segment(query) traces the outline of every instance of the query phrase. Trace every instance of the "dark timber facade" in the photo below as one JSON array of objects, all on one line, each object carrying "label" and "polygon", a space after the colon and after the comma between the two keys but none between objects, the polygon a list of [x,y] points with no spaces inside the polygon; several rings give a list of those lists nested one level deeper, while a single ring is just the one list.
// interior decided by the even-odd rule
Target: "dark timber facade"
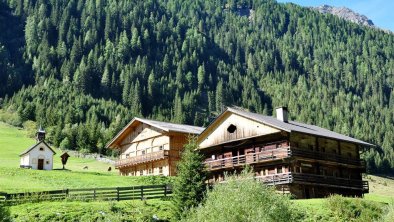
[{"label": "dark timber facade", "polygon": [[331,194],[336,193],[348,196],[361,196],[368,191],[368,183],[362,180],[362,175],[365,171],[365,164],[359,154],[362,147],[373,145],[362,141],[349,137],[315,126],[287,120],[287,108],[277,108],[277,118],[270,117],[248,112],[239,109],[229,108],[200,134],[198,141],[201,152],[206,156],[205,163],[209,172],[209,182],[220,181],[224,179],[224,172],[240,172],[245,165],[252,165],[257,179],[269,185],[275,185],[278,191],[291,194],[298,198],[311,198],[324,197]]}]

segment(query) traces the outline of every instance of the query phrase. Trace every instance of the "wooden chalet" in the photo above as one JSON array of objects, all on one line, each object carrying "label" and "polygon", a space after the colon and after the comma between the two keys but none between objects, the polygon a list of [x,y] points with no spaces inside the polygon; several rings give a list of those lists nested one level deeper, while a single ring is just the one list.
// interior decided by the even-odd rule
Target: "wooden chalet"
[{"label": "wooden chalet", "polygon": [[202,132],[204,128],[195,126],[176,124],[139,118],[134,118],[107,144],[106,148],[118,149],[120,153],[120,157],[114,166],[119,170],[121,175],[130,176],[157,175],[172,176],[176,175],[176,165],[184,145],[187,141],[189,135],[197,135]]},{"label": "wooden chalet", "polygon": [[360,150],[364,147],[368,147],[373,145],[320,127],[288,120],[287,107],[279,107],[276,111],[277,118],[248,112],[238,108],[229,108],[217,117],[200,135],[198,139],[199,148],[206,158],[205,163],[209,172],[209,182],[222,181],[225,172],[239,172],[247,164],[252,166],[257,179],[269,185],[275,185],[277,190],[284,193],[290,193],[298,198],[306,198],[323,197],[333,193],[351,196],[361,196],[369,191],[368,182],[362,180],[362,174],[365,170],[365,162],[360,159]]}]

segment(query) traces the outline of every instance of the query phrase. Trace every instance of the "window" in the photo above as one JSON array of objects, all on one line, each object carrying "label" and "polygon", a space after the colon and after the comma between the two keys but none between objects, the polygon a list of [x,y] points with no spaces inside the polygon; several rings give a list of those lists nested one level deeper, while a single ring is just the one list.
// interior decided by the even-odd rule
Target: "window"
[{"label": "window", "polygon": [[130,157],[129,156],[129,154],[126,154],[126,158]]},{"label": "window", "polygon": [[163,174],[163,167],[159,167],[159,174]]},{"label": "window", "polygon": [[147,150],[143,150],[141,151],[143,156],[144,154],[145,156],[146,151]]},{"label": "window", "polygon": [[163,150],[163,146],[159,146],[159,150]]},{"label": "window", "polygon": [[153,169],[151,167],[148,171],[148,173],[149,175],[153,173]]},{"label": "window", "polygon": [[215,157],[217,156],[213,155],[211,156],[212,160],[215,160],[217,158]]},{"label": "window", "polygon": [[50,163],[50,161],[48,160],[46,160],[46,164],[49,165]]},{"label": "window", "polygon": [[139,175],[142,176],[143,174],[143,170],[140,170]]},{"label": "window", "polygon": [[227,129],[228,132],[230,133],[234,133],[236,131],[237,127],[235,125],[231,124],[230,125]]},{"label": "window", "polygon": [[283,168],[279,167],[277,169],[277,174],[278,174],[282,173],[282,169]]},{"label": "window", "polygon": [[44,151],[44,148],[42,147],[39,148],[40,151]]}]

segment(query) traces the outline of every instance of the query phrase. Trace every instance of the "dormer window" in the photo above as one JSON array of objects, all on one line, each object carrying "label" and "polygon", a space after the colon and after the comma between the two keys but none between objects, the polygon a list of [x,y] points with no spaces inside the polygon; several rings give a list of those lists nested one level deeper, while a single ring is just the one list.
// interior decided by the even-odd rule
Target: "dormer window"
[{"label": "dormer window", "polygon": [[236,131],[237,127],[235,125],[231,124],[230,125],[227,129],[228,132],[230,133],[234,133]]},{"label": "dormer window", "polygon": [[40,151],[44,151],[44,148],[42,147],[39,148]]}]

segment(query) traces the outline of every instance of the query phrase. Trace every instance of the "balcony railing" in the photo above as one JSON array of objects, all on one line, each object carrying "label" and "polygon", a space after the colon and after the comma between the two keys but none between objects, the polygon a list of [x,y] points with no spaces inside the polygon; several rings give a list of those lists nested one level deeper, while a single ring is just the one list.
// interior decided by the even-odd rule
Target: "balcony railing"
[{"label": "balcony railing", "polygon": [[241,166],[246,164],[250,164],[271,161],[277,159],[285,158],[295,156],[300,157],[304,157],[310,159],[324,160],[347,164],[357,165],[365,168],[365,161],[360,159],[352,158],[347,157],[336,154],[301,149],[293,147],[286,147],[284,148],[279,148],[267,151],[262,151],[257,153],[253,153],[215,160],[211,160],[205,161],[205,165],[207,166],[208,170],[214,170],[234,167]]},{"label": "balcony railing", "polygon": [[208,170],[212,170],[219,169],[236,167],[241,166],[247,164],[257,163],[271,161],[276,159],[280,159],[284,158],[289,157],[290,153],[290,149],[291,148],[287,147],[285,148],[281,148],[255,153],[246,154],[228,158],[219,159],[217,160],[205,161],[205,165],[207,166]]},{"label": "balcony railing", "polygon": [[322,152],[309,150],[301,149],[295,147],[291,147],[291,155],[294,156],[307,157],[305,158],[324,160],[342,163],[355,165],[364,166],[365,168],[365,162],[362,160],[356,158],[346,157],[342,155],[331,153]]},{"label": "balcony railing", "polygon": [[137,165],[139,164],[153,161],[167,158],[169,155],[169,150],[162,150],[160,151],[149,153],[142,155],[131,157],[125,159],[121,159],[117,161],[116,160],[115,166],[116,168],[120,168]]},{"label": "balcony railing", "polygon": [[342,178],[330,176],[319,175],[299,173],[292,173],[288,172],[290,173],[285,173],[262,176],[255,177],[260,181],[268,185],[274,185],[294,183],[303,183],[320,185],[336,187],[343,188],[347,188],[361,190],[366,194],[369,190],[369,186],[368,181],[357,180],[355,179]]},{"label": "balcony railing", "polygon": [[274,174],[270,175],[260,176],[255,177],[258,181],[262,182],[268,185],[272,185],[287,184],[292,183],[293,181],[292,173],[281,173],[279,174]]}]

